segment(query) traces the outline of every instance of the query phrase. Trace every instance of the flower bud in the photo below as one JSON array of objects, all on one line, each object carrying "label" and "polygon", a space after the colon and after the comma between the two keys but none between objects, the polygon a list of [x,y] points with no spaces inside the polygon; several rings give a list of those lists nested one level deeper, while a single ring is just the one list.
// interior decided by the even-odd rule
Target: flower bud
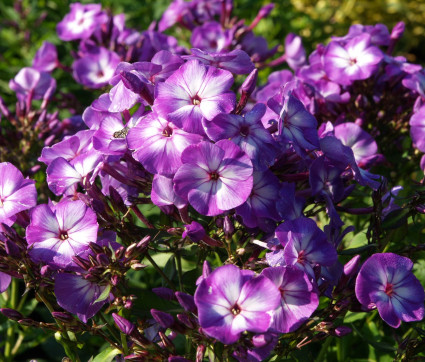
[{"label": "flower bud", "polygon": [[200,241],[207,234],[202,226],[202,225],[195,221],[192,221],[191,224],[185,225],[185,229],[182,235],[182,238],[189,237],[191,241],[196,243]]},{"label": "flower bud", "polygon": [[99,264],[105,266],[106,266],[110,264],[110,260],[109,259],[104,253],[99,253],[101,254],[96,255],[96,259]]},{"label": "flower bud", "polygon": [[334,329],[335,330],[330,331],[330,334],[338,337],[342,337],[346,335],[351,333],[352,331],[353,330],[349,327],[345,326],[340,326]]},{"label": "flower bud", "polygon": [[405,23],[402,21],[396,24],[392,30],[391,35],[391,39],[399,39],[402,37],[405,30]]},{"label": "flower bud", "polygon": [[175,294],[176,298],[180,305],[187,311],[191,312],[196,313],[197,309],[197,308],[194,302],[194,297],[188,294],[181,292],[177,291]]},{"label": "flower bud", "polygon": [[19,320],[18,319],[18,323],[24,326],[39,326],[39,323],[29,318],[24,318]]},{"label": "flower bud", "polygon": [[195,327],[195,325],[191,320],[188,315],[184,314],[177,314],[177,319],[185,326],[190,329],[194,329]]},{"label": "flower bud", "polygon": [[151,309],[151,314],[155,320],[159,323],[160,326],[164,328],[168,328],[172,326],[174,323],[174,318],[171,314],[154,309]]},{"label": "flower bud", "polygon": [[228,215],[226,215],[224,219],[223,230],[226,236],[227,237],[228,237],[234,233],[235,229],[233,223]]},{"label": "flower bud", "polygon": [[18,258],[20,257],[21,251],[20,249],[14,242],[7,238],[5,242],[5,247],[7,254],[13,257]]},{"label": "flower bud", "polygon": [[198,345],[196,353],[196,362],[202,362],[203,360],[206,349],[205,345]]},{"label": "flower bud", "polygon": [[1,308],[0,311],[1,313],[7,317],[7,318],[15,321],[22,320],[24,317],[21,313],[13,309],[7,308]]},{"label": "flower bud", "polygon": [[256,86],[258,75],[258,69],[254,69],[246,78],[242,85],[241,86],[240,91],[243,93],[241,94],[246,93],[248,96],[249,97],[254,90]]},{"label": "flower bud", "polygon": [[122,246],[120,247],[116,250],[115,251],[115,259],[118,260],[122,259],[125,253],[126,249]]},{"label": "flower bud", "polygon": [[135,329],[135,325],[123,317],[115,313],[112,313],[113,318],[115,322],[115,323],[120,330],[122,332],[127,335],[131,335]]},{"label": "flower bud", "polygon": [[56,319],[62,322],[67,323],[74,321],[74,317],[69,313],[65,312],[52,312],[52,316]]}]

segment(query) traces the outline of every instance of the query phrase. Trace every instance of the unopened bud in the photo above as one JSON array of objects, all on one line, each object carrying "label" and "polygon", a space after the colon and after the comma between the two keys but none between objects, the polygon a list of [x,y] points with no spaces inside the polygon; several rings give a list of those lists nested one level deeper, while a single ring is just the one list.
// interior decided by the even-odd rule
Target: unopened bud
[{"label": "unopened bud", "polygon": [[5,247],[7,254],[13,257],[18,258],[20,257],[21,251],[17,245],[14,242],[7,238],[5,242]]},{"label": "unopened bud", "polygon": [[240,91],[241,89],[242,94],[245,93],[248,95],[248,98],[254,90],[256,86],[258,75],[258,69],[254,69],[247,77],[241,86]]},{"label": "unopened bud", "polygon": [[332,336],[333,335],[338,337],[342,337],[346,335],[351,333],[352,331],[353,330],[349,327],[345,326],[340,326],[334,329],[335,330],[330,331]]},{"label": "unopened bud", "polygon": [[203,345],[198,345],[196,353],[196,362],[201,362],[203,361],[206,349],[207,348]]},{"label": "unopened bud", "polygon": [[112,313],[113,318],[117,326],[121,331],[122,332],[127,335],[131,335],[135,329],[135,325],[123,317],[115,313]]},{"label": "unopened bud", "polygon": [[106,266],[110,264],[110,261],[108,257],[103,253],[99,253],[101,254],[97,254],[96,257],[97,262],[101,265]]},{"label": "unopened bud", "polygon": [[181,292],[177,291],[175,294],[176,297],[180,305],[187,311],[195,313],[197,310],[197,308],[194,301],[194,297],[188,294]]},{"label": "unopened bud", "polygon": [[185,314],[177,314],[177,319],[187,327],[190,329],[194,329],[195,327],[195,326],[189,317]]},{"label": "unopened bud", "polygon": [[38,326],[39,324],[39,323],[29,318],[25,318],[18,320],[18,323],[24,326]]},{"label": "unopened bud", "polygon": [[145,264],[139,263],[133,263],[135,264],[131,264],[131,269],[136,270],[141,270],[145,268],[146,266]]},{"label": "unopened bud", "polygon": [[52,312],[52,316],[56,319],[62,322],[66,323],[74,321],[74,317],[69,313],[65,312]]},{"label": "unopened bud", "polygon": [[103,248],[99,245],[95,243],[91,242],[89,244],[90,249],[96,254],[102,253],[103,252]]},{"label": "unopened bud", "polygon": [[405,30],[405,24],[402,20],[401,22],[397,23],[392,30],[391,35],[391,39],[399,39],[402,37]]},{"label": "unopened bud", "polygon": [[122,246],[118,248],[115,252],[115,256],[116,260],[118,260],[122,259],[125,253],[126,249]]},{"label": "unopened bud", "polygon": [[1,308],[0,311],[3,315],[5,315],[8,319],[15,320],[15,321],[22,320],[24,317],[21,313],[13,309],[7,308]]},{"label": "unopened bud", "polygon": [[161,327],[166,328],[167,328],[171,327],[174,323],[174,318],[171,314],[154,309],[151,309],[151,314],[155,320],[159,323]]}]

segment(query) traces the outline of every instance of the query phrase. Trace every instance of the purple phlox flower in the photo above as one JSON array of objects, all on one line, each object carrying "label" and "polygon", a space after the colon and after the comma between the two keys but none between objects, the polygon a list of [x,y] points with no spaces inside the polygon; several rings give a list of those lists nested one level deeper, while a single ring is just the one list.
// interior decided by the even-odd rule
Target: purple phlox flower
[{"label": "purple phlox flower", "polygon": [[176,70],[182,65],[183,61],[181,57],[173,54],[166,50],[162,50],[155,54],[150,62],[138,62],[131,64],[123,62],[118,66],[113,77],[110,82],[114,86],[110,92],[111,103],[109,111],[120,111],[131,108],[137,101],[145,100],[149,103],[153,102],[154,85],[159,82],[164,81]]},{"label": "purple phlox flower", "polygon": [[262,219],[271,219],[277,221],[280,219],[279,215],[276,209],[276,201],[279,191],[279,181],[275,175],[269,170],[262,172],[256,170],[253,174],[253,188],[246,202],[236,208],[236,214],[241,216],[245,225],[250,228],[256,227],[258,226],[263,229],[265,225]]},{"label": "purple phlox flower", "polygon": [[390,253],[383,253],[381,254],[375,254],[368,258],[362,266],[357,277],[355,289],[357,299],[365,308],[372,308],[376,307],[382,319],[393,328],[398,328],[402,321],[406,322],[419,321],[423,319],[424,315],[424,303],[425,295],[424,290],[419,281],[412,272],[413,264],[411,260],[405,257]]},{"label": "purple phlox flower", "polygon": [[315,287],[311,282],[309,276],[301,270],[293,267],[285,266],[287,267],[270,267],[263,270],[261,274],[270,279],[279,289],[281,296],[280,303],[274,312],[272,322],[269,330],[281,333],[287,333],[292,332],[299,328],[312,314],[316,309],[319,303],[319,298]]},{"label": "purple phlox flower", "polygon": [[355,160],[359,167],[363,167],[370,165],[370,161],[377,158],[377,154],[378,148],[376,143],[372,136],[362,129],[361,127],[354,123],[349,122],[337,125],[334,130],[334,134],[336,138],[340,139],[343,145],[351,147],[354,155]]},{"label": "purple phlox flower", "polygon": [[204,51],[214,53],[219,53],[227,49],[230,45],[232,41],[233,35],[229,30],[224,30],[220,24],[216,22],[209,22],[204,24],[193,29],[190,41],[193,48],[198,48]]},{"label": "purple phlox flower", "polygon": [[92,149],[79,155],[72,160],[72,163],[61,157],[54,159],[49,165],[46,170],[47,176],[47,182],[49,187],[55,195],[69,194],[74,192],[78,183],[83,183],[88,174],[93,171],[100,162],[104,156],[96,150]]},{"label": "purple phlox flower", "polygon": [[324,193],[328,193],[335,202],[340,202],[345,196],[344,184],[341,175],[345,169],[339,167],[328,160],[324,156],[320,156],[312,162],[309,172],[309,179],[312,190],[312,196],[321,195]]},{"label": "purple phlox flower", "polygon": [[84,110],[82,117],[84,122],[90,129],[94,130],[98,129],[101,122],[106,116],[112,115],[116,116],[120,118],[122,116],[116,112],[110,112],[108,107],[112,104],[108,93],[106,93],[101,95],[98,99],[94,100],[92,104]]},{"label": "purple phlox flower", "polygon": [[[144,91],[151,92],[146,88],[149,82],[143,75],[136,71],[137,65],[124,62],[120,62],[115,71],[114,75],[110,80],[110,82],[113,86],[109,93],[109,100],[110,102],[107,109],[110,112],[121,112],[130,109],[138,102],[143,102],[139,92]],[[138,92],[133,92],[137,89]]]},{"label": "purple phlox flower", "polygon": [[96,302],[106,287],[106,285],[99,285],[98,283],[94,283],[86,279],[81,275],[66,273],[58,273],[55,277],[55,284],[54,291],[58,304],[64,309],[69,312],[77,315],[79,319],[86,323],[91,318],[108,302],[108,298]]},{"label": "purple phlox flower", "polygon": [[276,202],[276,208],[282,219],[287,220],[292,220],[302,216],[305,204],[305,200],[303,198],[296,196],[295,183],[282,183],[280,188]]},{"label": "purple phlox flower", "polygon": [[340,103],[347,103],[350,99],[351,96],[349,92],[345,92],[341,93],[341,87],[337,83],[325,80],[319,80],[315,85],[316,95],[320,96],[318,100],[321,106],[325,107],[328,109],[332,109],[332,105],[331,102]]},{"label": "purple phlox flower", "polygon": [[248,31],[250,32],[245,33],[242,39],[241,44],[242,49],[250,55],[251,59],[254,63],[258,62],[262,62],[271,57],[277,52],[278,46],[273,47],[269,50],[267,40],[263,37],[256,37],[252,31]]},{"label": "purple phlox flower", "polygon": [[185,229],[182,235],[182,238],[188,237],[190,238],[192,242],[198,242],[202,240],[202,239],[206,234],[206,232],[202,225],[195,221],[192,221],[189,225],[184,225]]},{"label": "purple phlox flower", "polygon": [[0,272],[0,293],[2,293],[7,290],[11,282],[12,278],[10,275],[2,272]]},{"label": "purple phlox flower", "polygon": [[73,75],[76,81],[87,87],[96,89],[107,85],[112,77],[116,68],[120,62],[120,57],[114,52],[102,47],[90,47],[89,51],[84,53],[82,57],[73,63]]},{"label": "purple phlox flower", "polygon": [[402,84],[407,88],[415,92],[424,99],[425,99],[425,71],[423,70],[409,75],[408,75],[402,80]]},{"label": "purple phlox flower", "polygon": [[233,82],[233,77],[230,72],[205,65],[197,60],[190,60],[184,64],[172,75],[164,82],[156,84],[155,95],[154,109],[161,117],[166,119],[185,131],[193,133],[204,134],[202,122],[206,120],[210,121],[216,116],[221,113],[229,113],[234,109],[236,101],[236,97],[234,93],[229,90]]},{"label": "purple phlox flower", "polygon": [[61,268],[66,268],[73,264],[72,256],[89,250],[89,242],[96,242],[97,238],[98,225],[97,221],[96,214],[80,200],[74,201],[64,199],[54,206],[50,206],[46,204],[39,205],[32,211],[30,224],[26,230],[26,236],[30,251],[29,251],[31,258],[37,262],[41,262]]},{"label": "purple phlox flower", "polygon": [[75,3],[70,5],[71,10],[57,26],[56,30],[60,39],[66,41],[81,39],[85,39],[91,36],[95,30],[103,24],[107,22],[108,18],[105,12],[101,12],[101,4],[93,4],[83,5],[79,3]]},{"label": "purple phlox flower", "polygon": [[59,157],[61,157],[68,161],[72,164],[74,159],[80,155],[91,150],[92,148],[92,137],[95,131],[87,130],[83,130],[70,137],[66,137],[64,140],[57,143],[50,147],[44,147],[38,161],[42,162],[48,165],[54,160]]},{"label": "purple phlox flower", "polygon": [[343,46],[339,43],[335,41],[331,41],[328,45],[324,58],[324,67],[327,74],[331,80],[342,85],[349,85],[356,80],[361,80],[369,78],[376,69],[383,58],[381,50],[371,44],[371,38],[369,34],[362,34],[349,40],[347,44]]},{"label": "purple phlox flower", "polygon": [[13,222],[7,220],[19,212],[30,209],[36,206],[37,202],[37,194],[35,186],[35,181],[23,177],[22,173],[13,165],[7,162],[0,163],[0,222],[9,225]]},{"label": "purple phlox flower", "polygon": [[154,204],[161,208],[161,210],[167,214],[171,214],[174,208],[173,205],[175,205],[179,210],[187,205],[187,201],[186,201],[176,194],[173,188],[173,179],[157,174],[154,177],[152,184],[151,199]]},{"label": "purple phlox flower", "polygon": [[189,3],[191,8],[192,12],[199,23],[204,23],[213,20],[215,16],[220,15],[222,10],[222,0],[194,0]]},{"label": "purple phlox flower", "polygon": [[[137,61],[150,61],[156,53],[162,50],[167,50],[174,54],[181,54],[184,50],[184,48],[179,47],[177,39],[175,37],[151,30],[147,30],[142,32],[141,37],[135,44],[137,48],[134,49],[136,53],[133,58]],[[142,46],[137,45],[138,41],[142,41]]]},{"label": "purple phlox flower", "polygon": [[140,120],[137,125],[129,130],[127,137],[128,148],[134,150],[133,157],[143,165],[148,172],[155,174],[159,174],[171,178],[182,164],[181,157],[183,151],[190,145],[197,144],[203,139],[202,136],[185,132],[155,113],[151,112]]},{"label": "purple phlox flower", "polygon": [[390,81],[396,78],[398,83],[399,81],[398,76],[403,76],[408,79],[403,79],[402,82],[403,86],[417,92],[425,99],[423,88],[420,83],[416,84],[417,78],[416,80],[414,74],[422,70],[422,66],[416,64],[408,63],[406,57],[401,56],[392,57],[384,54],[385,72],[379,79],[381,81]]},{"label": "purple phlox flower", "polygon": [[32,62],[32,68],[42,72],[51,72],[57,67],[59,63],[58,59],[57,52],[55,45],[49,42],[45,41],[42,45],[37,51]]},{"label": "purple phlox flower", "polygon": [[247,113],[243,117],[238,115],[228,114],[219,114],[211,121],[205,123],[205,131],[209,138],[216,142],[223,139],[229,139],[240,147],[251,159],[255,169],[260,171],[265,170],[273,164],[276,156],[277,147],[276,143],[271,135],[264,127],[261,120],[266,111],[266,107],[263,103],[258,103]]},{"label": "purple phlox flower", "polygon": [[282,86],[289,82],[293,80],[293,75],[291,71],[287,70],[281,70],[273,72],[268,76],[268,80],[266,84],[262,87],[254,94],[255,98],[258,102],[267,103],[268,100],[279,92]]},{"label": "purple phlox flower", "polygon": [[388,28],[383,24],[367,25],[355,24],[350,26],[348,34],[343,37],[332,37],[332,40],[340,42],[340,43],[345,44],[352,39],[360,35],[369,34],[371,39],[371,44],[378,46],[388,46],[390,42],[390,34]]},{"label": "purple phlox flower", "polygon": [[319,142],[317,130],[317,121],[313,115],[307,111],[302,102],[291,94],[284,98],[284,88],[278,94],[268,100],[267,104],[278,116],[278,132],[281,139],[288,142],[291,142],[299,154],[305,153],[305,150],[313,150],[319,148]]},{"label": "purple phlox flower", "polygon": [[107,174],[100,173],[100,179],[102,184],[102,188],[101,190],[104,195],[109,196],[111,195],[110,188],[112,187],[120,196],[124,204],[128,206],[132,205],[131,197],[138,197],[139,192],[136,188],[122,183],[111,176]]},{"label": "purple phlox flower", "polygon": [[[166,50],[161,50],[154,55],[150,63],[142,63],[146,68],[147,79],[153,84],[164,81],[176,71],[184,62],[183,57],[172,53]],[[157,68],[154,66],[159,66],[162,68],[157,72],[153,70]],[[143,66],[141,70],[144,70]]]},{"label": "purple phlox flower", "polygon": [[381,183],[379,180],[381,176],[372,174],[364,170],[359,168],[355,160],[353,151],[350,147],[344,146],[340,140],[332,136],[326,136],[320,140],[320,147],[323,153],[331,162],[334,165],[342,170],[350,170],[352,171],[357,182],[362,185],[368,186],[375,190],[378,188]]},{"label": "purple phlox flower", "polygon": [[182,0],[173,0],[172,2],[164,12],[162,15],[161,19],[158,24],[158,31],[162,32],[171,27],[178,22],[182,22],[184,24],[191,24],[193,21],[193,16],[189,10],[190,4],[189,2]]},{"label": "purple phlox flower", "polygon": [[207,65],[222,69],[227,70],[235,74],[247,74],[251,72],[255,67],[247,53],[240,49],[235,49],[229,52],[225,53],[211,53],[204,51],[200,49],[193,48],[191,49],[192,55],[186,56],[182,56],[183,59],[190,60],[195,59],[200,61]]},{"label": "purple phlox flower", "polygon": [[349,186],[346,190],[344,184],[342,177],[344,170],[335,165],[323,156],[321,156],[312,162],[310,168],[309,179],[312,190],[312,195],[325,200],[328,215],[330,216],[332,227],[339,228],[344,224],[341,219],[335,208],[334,203],[337,203],[345,199],[352,190]]},{"label": "purple phlox flower", "polygon": [[183,164],[179,169],[174,177],[174,188],[177,194],[188,201],[199,213],[209,216],[214,216],[243,204],[248,198],[252,190],[253,182],[252,172],[253,172],[252,164],[249,158],[239,147],[229,140],[222,140],[214,144],[207,142],[202,142],[196,145],[189,146],[183,151],[181,159]]},{"label": "purple phlox flower", "polygon": [[335,248],[327,240],[326,234],[318,228],[315,221],[308,218],[303,217],[293,220],[287,220],[276,228],[276,234],[280,242],[284,247],[283,258],[278,266],[293,265],[300,269],[305,271],[310,277],[314,278],[314,274],[313,267],[318,264],[322,266],[331,266],[337,261],[337,254]]},{"label": "purple phlox flower", "polygon": [[245,347],[238,347],[236,351],[231,355],[236,359],[241,362],[258,362],[266,360],[277,344],[278,340],[278,334],[268,332],[264,334],[257,334],[252,337],[251,342],[252,346],[251,348]]},{"label": "purple phlox flower", "polygon": [[293,33],[289,33],[285,39],[285,59],[288,64],[291,68],[291,69],[296,70],[303,66],[306,62],[306,54],[305,50],[303,46],[301,37]]},{"label": "purple phlox flower", "polygon": [[419,110],[414,113],[410,119],[409,123],[410,127],[410,133],[414,146],[421,151],[425,153],[425,104]]},{"label": "purple phlox flower", "polygon": [[382,210],[382,214],[385,218],[390,212],[401,208],[394,202],[397,198],[398,193],[403,190],[403,186],[396,186],[382,196],[382,203],[384,207]]},{"label": "purple phlox flower", "polygon": [[111,114],[104,117],[100,124],[98,128],[93,135],[93,148],[106,155],[123,155],[127,149],[126,136],[129,129],[129,124],[125,125],[124,126],[120,115]]},{"label": "purple phlox flower", "polygon": [[272,313],[278,305],[280,298],[280,294],[276,286],[265,276],[256,276],[252,271],[242,271],[234,265],[229,264],[218,268],[200,283],[195,293],[195,300],[198,310],[199,323],[206,334],[226,344],[236,343],[243,331],[250,331],[256,333],[262,333],[268,330],[272,317]]},{"label": "purple phlox flower", "polygon": [[42,72],[38,70],[33,68],[25,67],[20,70],[13,80],[10,79],[9,86],[12,90],[16,92],[18,98],[23,99],[29,99],[30,102],[33,99],[45,99],[47,95],[48,99],[52,95],[56,88],[56,82],[54,78],[52,78],[50,74],[46,72]]}]

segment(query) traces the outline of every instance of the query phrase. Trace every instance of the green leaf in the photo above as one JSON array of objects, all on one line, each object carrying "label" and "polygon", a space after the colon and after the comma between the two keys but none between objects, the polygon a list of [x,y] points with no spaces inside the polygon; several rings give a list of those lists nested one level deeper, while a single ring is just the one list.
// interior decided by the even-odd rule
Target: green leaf
[{"label": "green leaf", "polygon": [[118,349],[112,347],[108,347],[99,354],[92,359],[91,362],[111,362],[114,358],[116,356],[122,352]]},{"label": "green leaf", "polygon": [[359,320],[364,319],[368,314],[369,313],[361,312],[349,312],[351,311],[347,312],[344,318],[344,323],[352,323]]},{"label": "green leaf", "polygon": [[110,293],[111,287],[111,286],[109,283],[101,294],[94,302],[95,303],[103,301],[108,298]]}]

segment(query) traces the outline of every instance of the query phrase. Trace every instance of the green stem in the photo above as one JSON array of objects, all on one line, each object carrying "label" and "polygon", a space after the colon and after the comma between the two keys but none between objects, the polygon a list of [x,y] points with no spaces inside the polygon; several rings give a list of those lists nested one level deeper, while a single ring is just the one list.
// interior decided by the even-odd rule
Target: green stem
[{"label": "green stem", "polygon": [[[60,334],[63,338],[62,345],[64,348],[69,358],[73,359],[74,358],[77,362],[81,361],[76,350],[75,351],[75,347],[69,337],[66,329],[62,322],[58,321],[60,320],[55,319],[55,321],[60,328],[61,330]],[[50,312],[50,313],[54,312],[54,309],[50,303],[44,296],[41,292],[36,292],[36,294],[40,300],[44,303]],[[68,355],[68,354],[72,354],[73,355]]]},{"label": "green stem", "polygon": [[[8,328],[6,334],[6,338],[4,352],[4,356],[6,361],[12,361],[13,357],[12,352],[12,348],[14,344],[15,327],[15,323],[12,323]],[[15,309],[16,309],[17,300],[18,286],[18,280],[14,277],[11,282],[11,287],[9,303],[10,308]]]},{"label": "green stem", "polygon": [[316,362],[320,362],[324,361],[325,358],[329,347],[332,342],[332,338],[331,337],[327,337],[319,353],[319,354],[316,359]]},{"label": "green stem", "polygon": [[182,274],[182,268],[181,257],[178,251],[176,251],[175,254],[175,256],[177,264],[178,277],[179,281],[180,291],[183,291]]},{"label": "green stem", "polygon": [[145,255],[146,257],[152,265],[159,273],[164,279],[171,288],[172,289],[175,291],[177,290],[176,286],[174,284],[165,274],[162,270],[156,263],[151,256],[147,253]]},{"label": "green stem", "polygon": [[118,341],[120,340],[120,338],[118,334],[110,325],[102,313],[99,313],[99,317],[106,326],[106,327],[113,337]]},{"label": "green stem", "polygon": [[128,347],[127,343],[126,336],[124,333],[120,332],[122,348],[123,348],[124,355],[127,356],[129,352],[128,351]]}]

